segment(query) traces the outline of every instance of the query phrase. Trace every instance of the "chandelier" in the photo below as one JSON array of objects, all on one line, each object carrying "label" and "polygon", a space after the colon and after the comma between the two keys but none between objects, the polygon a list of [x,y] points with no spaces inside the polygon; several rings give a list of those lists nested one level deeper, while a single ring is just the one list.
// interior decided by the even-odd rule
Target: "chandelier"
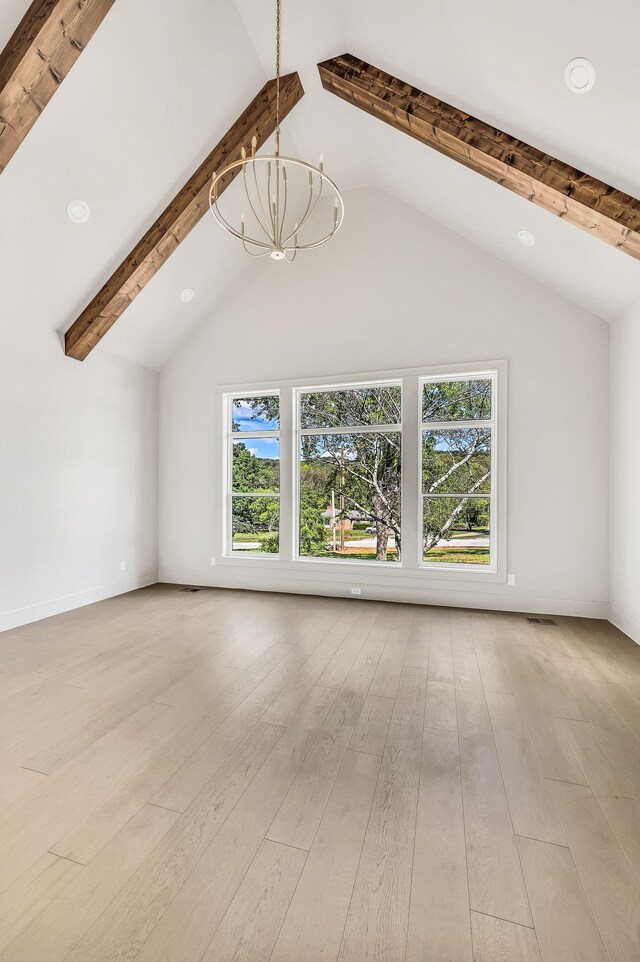
[{"label": "chandelier", "polygon": [[[276,0],[276,121],[274,154],[256,155],[257,137],[252,138],[249,154],[243,146],[240,159],[229,164],[214,174],[209,195],[209,204],[214,217],[225,230],[241,241],[245,251],[254,256],[270,255],[272,259],[292,261],[298,250],[307,250],[321,246],[333,237],[341,225],[344,215],[344,203],[338,187],[325,173],[322,154],[317,167],[302,160],[280,155],[280,90],[281,0]],[[234,227],[220,209],[221,183],[230,173],[233,177],[241,172],[247,211],[241,215],[239,226]]]}]

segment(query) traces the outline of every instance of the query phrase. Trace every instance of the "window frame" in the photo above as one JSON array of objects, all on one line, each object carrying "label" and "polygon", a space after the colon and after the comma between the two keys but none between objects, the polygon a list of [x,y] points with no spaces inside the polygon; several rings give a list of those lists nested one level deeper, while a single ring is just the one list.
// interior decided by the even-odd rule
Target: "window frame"
[{"label": "window frame", "polygon": [[[380,433],[399,433],[401,438],[401,485],[404,465],[402,459],[404,446],[403,425],[404,386],[402,378],[388,379],[362,380],[329,384],[314,384],[310,386],[298,386],[293,388],[292,397],[294,408],[294,457],[293,510],[294,540],[293,557],[296,562],[318,564],[345,565],[349,568],[363,565],[367,567],[375,566],[379,569],[387,569],[391,566],[401,568],[403,562],[376,561],[348,561],[338,558],[317,558],[300,554],[300,517],[301,439],[305,436],[315,436]],[[327,427],[301,428],[301,396],[310,393],[320,393],[336,390],[346,391],[350,389],[388,387],[397,387],[401,388],[401,421],[396,424],[369,425],[331,428]],[[403,526],[402,515],[402,497],[405,492],[401,491],[401,531]]]},{"label": "window frame", "polygon": [[245,431],[234,431],[232,427],[233,421],[233,405],[235,400],[242,400],[250,398],[278,396],[279,409],[282,403],[280,389],[274,388],[265,390],[235,391],[224,395],[224,480],[223,486],[224,496],[223,527],[223,557],[236,559],[257,558],[261,560],[278,561],[280,557],[280,550],[273,554],[265,552],[254,554],[233,549],[233,500],[240,497],[277,499],[279,507],[279,522],[278,535],[280,548],[282,504],[281,499],[281,485],[282,461],[280,465],[279,493],[261,493],[243,492],[233,493],[233,450],[235,442],[255,439],[276,438],[281,446],[282,419],[280,414],[278,421],[278,428],[271,430]]},{"label": "window frame", "polygon": [[[500,523],[497,508],[497,500],[498,406],[498,371],[488,371],[457,373],[449,375],[425,375],[418,378],[418,443],[419,447],[418,468],[418,487],[420,536],[419,545],[418,566],[422,569],[438,571],[447,570],[454,572],[484,573],[494,575],[498,573],[498,534]],[[489,501],[489,544],[490,564],[430,562],[425,561],[423,555],[423,541],[424,503],[426,499],[465,498],[464,494],[453,492],[438,494],[425,494],[423,472],[423,432],[428,431],[464,430],[488,428],[491,436],[490,492],[466,496]],[[469,380],[491,380],[491,418],[451,421],[423,421],[423,395],[425,385]]]},{"label": "window frame", "polygon": [[[219,506],[213,519],[214,537],[219,563],[230,566],[270,567],[271,573],[282,572],[277,581],[286,590],[291,581],[308,582],[310,592],[319,577],[326,583],[349,583],[382,587],[434,589],[436,602],[446,604],[446,592],[463,590],[466,583],[476,585],[468,591],[482,591],[493,583],[507,583],[507,434],[508,360],[493,360],[432,365],[337,375],[236,383],[219,386],[216,393],[218,445],[220,470],[215,483],[221,487],[214,503]],[[401,562],[351,561],[298,557],[297,427],[296,391],[342,389],[352,386],[395,383],[402,382],[402,506],[403,556]],[[492,416],[496,423],[492,447],[492,469],[496,508],[493,516],[495,549],[491,566],[470,565],[458,566],[419,561],[422,547],[422,482],[421,467],[422,395],[418,385],[423,379],[434,380],[484,378],[495,375]],[[227,552],[229,518],[228,520],[230,398],[254,397],[274,394],[280,397],[280,533],[278,554]],[[419,435],[418,447],[410,441]],[[252,432],[241,432],[246,438]]]}]

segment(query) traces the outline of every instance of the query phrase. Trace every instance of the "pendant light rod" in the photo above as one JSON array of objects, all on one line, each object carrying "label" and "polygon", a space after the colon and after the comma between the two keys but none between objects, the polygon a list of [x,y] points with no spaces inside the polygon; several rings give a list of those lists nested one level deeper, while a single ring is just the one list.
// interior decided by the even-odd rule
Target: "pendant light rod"
[{"label": "pendant light rod", "polygon": [[276,144],[275,152],[278,156],[280,152],[280,77],[281,55],[281,0],[276,0],[276,128],[275,132]]}]

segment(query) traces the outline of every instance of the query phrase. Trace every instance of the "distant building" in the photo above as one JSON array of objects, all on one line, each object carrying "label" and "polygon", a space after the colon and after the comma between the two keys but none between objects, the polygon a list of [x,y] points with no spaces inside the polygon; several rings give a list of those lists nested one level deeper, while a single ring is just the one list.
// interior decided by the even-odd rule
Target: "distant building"
[{"label": "distant building", "polygon": [[[352,530],[354,520],[360,520],[360,512],[346,512],[343,518],[339,509],[332,509],[330,504],[325,511],[321,512],[321,515],[324,520],[325,527],[329,528],[342,526],[346,530]],[[353,515],[358,515],[358,518],[353,518]]]}]

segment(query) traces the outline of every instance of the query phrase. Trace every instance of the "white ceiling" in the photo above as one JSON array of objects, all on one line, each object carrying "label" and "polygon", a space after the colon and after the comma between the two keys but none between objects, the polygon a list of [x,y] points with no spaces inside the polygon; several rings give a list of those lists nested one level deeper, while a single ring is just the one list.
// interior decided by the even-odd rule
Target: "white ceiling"
[{"label": "white ceiling", "polygon": [[[315,63],[347,50],[640,198],[640,127],[637,123],[640,65],[635,48],[640,30],[640,5],[634,0],[611,0],[604,14],[601,0],[539,0],[534,9],[508,0],[454,3],[449,0],[324,0],[283,0],[283,68],[299,70],[307,94],[284,123],[291,149],[313,160],[322,150],[328,171],[346,192],[353,188],[371,184],[379,186],[581,306],[611,322],[640,294],[640,263],[589,236],[322,91]],[[0,179],[0,322],[37,332],[65,330],[268,77],[273,75],[273,4],[268,0],[116,0],[114,7]],[[160,369],[195,325],[205,320],[238,285],[259,282],[257,266],[207,217],[199,224],[97,348]],[[569,93],[562,78],[569,59],[586,56],[596,64],[597,82],[593,92],[581,97]],[[0,8],[0,47],[5,44],[28,6],[27,0],[4,0]],[[65,216],[66,203],[75,197],[88,201],[93,215],[86,225],[72,225]],[[534,232],[536,246],[524,249],[514,238],[520,227]],[[187,286],[197,291],[193,302],[182,305],[178,294]]]}]

